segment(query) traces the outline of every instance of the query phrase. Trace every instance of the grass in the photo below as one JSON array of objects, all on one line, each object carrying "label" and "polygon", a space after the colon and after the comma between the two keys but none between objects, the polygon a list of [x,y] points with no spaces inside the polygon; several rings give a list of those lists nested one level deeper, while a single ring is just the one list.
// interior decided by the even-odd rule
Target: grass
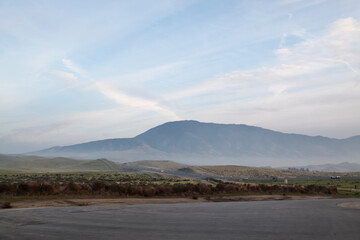
[{"label": "grass", "polygon": [[[334,180],[330,179],[302,180],[290,180],[292,179],[288,180],[288,184],[285,184],[285,180],[256,180],[246,181],[249,182],[259,184],[276,185],[298,185],[305,186],[312,185],[329,187],[332,186],[337,187],[339,195],[349,196],[360,197],[360,179],[348,179]],[[354,189],[356,185],[357,189]]]},{"label": "grass", "polygon": [[[319,179],[299,180],[295,180],[289,179],[288,182],[289,185],[300,185],[305,186],[309,185],[326,186],[335,186],[341,188],[354,188],[356,184],[360,189],[360,179],[343,179],[339,180],[323,179]],[[284,180],[250,180],[252,181],[247,181],[249,182],[258,183],[269,184],[286,185]]]},{"label": "grass", "polygon": [[[188,183],[196,185],[200,183],[211,186],[206,188],[211,190],[211,195],[241,194],[249,194],[253,195],[260,194],[273,194],[282,193],[283,190],[278,190],[275,186],[270,188],[276,190],[267,190],[268,186],[258,189],[252,190],[257,184],[272,185],[287,185],[298,190],[290,191],[286,190],[286,194],[300,194],[299,187],[293,185],[299,185],[304,186],[313,185],[327,187],[337,187],[338,193],[345,197],[360,197],[359,189],[355,189],[355,185],[360,189],[360,179],[349,179],[333,180],[329,179],[315,180],[288,180],[288,184],[285,184],[284,180],[249,180],[245,182],[253,184],[237,185],[242,189],[247,187],[248,191],[232,191],[231,188],[236,188],[236,184],[240,182],[229,182],[224,184],[221,180],[215,179],[200,180],[170,176],[166,176],[157,173],[121,172],[110,172],[106,171],[88,172],[63,172],[53,173],[55,172],[44,173],[13,171],[0,170],[0,183],[12,184],[27,183],[35,182],[45,183],[50,182],[62,185],[59,189],[55,187],[56,191],[60,191],[61,195],[45,196],[35,195],[27,194],[29,195],[10,196],[0,195],[0,200],[5,202],[14,201],[47,199],[70,198],[89,198],[94,197],[109,198],[113,197],[111,192],[98,193],[92,196],[90,191],[84,190],[84,195],[73,194],[72,192],[61,193],[62,189],[71,182],[77,183],[79,186],[90,185],[97,181],[109,186],[119,184],[128,184],[142,187],[152,185],[152,188],[161,188],[161,184],[175,185],[165,189],[176,188],[175,184],[182,184],[187,185]],[[221,187],[228,190],[214,190],[220,182],[223,186]],[[304,194],[321,194],[321,191],[317,192],[311,191]],[[232,184],[235,186],[230,186]]]},{"label": "grass", "polygon": [[157,184],[168,183],[172,184],[179,183],[197,183],[200,181],[191,179],[176,177],[166,177],[156,173],[146,173],[122,172],[103,172],[99,171],[95,172],[60,172],[56,173],[52,172],[48,173],[23,172],[11,171],[0,171],[0,182],[8,182],[15,183],[36,181],[45,182],[56,182],[60,183],[67,182],[71,181],[79,183],[84,183],[92,181],[101,181],[109,183],[128,183],[132,184],[147,183]]},{"label": "grass", "polygon": [[238,178],[268,178],[275,177],[294,178],[298,178],[300,177],[304,178],[325,177],[329,177],[333,175],[339,175],[343,177],[360,177],[360,172],[346,172],[342,173],[326,172],[319,172],[287,170],[286,169],[268,168],[254,167],[223,165],[218,165],[216,166],[195,166],[191,167],[194,171],[200,174],[209,175],[213,175],[229,177]]}]

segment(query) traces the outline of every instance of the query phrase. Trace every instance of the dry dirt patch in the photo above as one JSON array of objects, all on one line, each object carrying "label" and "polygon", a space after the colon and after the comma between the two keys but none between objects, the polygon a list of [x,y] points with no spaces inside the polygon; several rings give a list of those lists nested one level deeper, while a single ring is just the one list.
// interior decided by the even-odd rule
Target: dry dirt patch
[{"label": "dry dirt patch", "polygon": [[212,197],[200,197],[196,199],[190,198],[128,198],[106,199],[65,199],[43,200],[27,200],[15,202],[10,203],[12,208],[31,208],[54,207],[81,206],[117,206],[126,205],[149,204],[163,204],[186,203],[209,202],[221,202],[244,201],[257,201],[280,200],[294,200],[317,199],[328,199],[334,197],[328,196],[304,196],[270,195],[252,195],[247,196],[234,196]]},{"label": "dry dirt patch", "polygon": [[347,208],[360,209],[360,202],[343,202],[345,203],[340,203],[336,205],[342,207]]}]

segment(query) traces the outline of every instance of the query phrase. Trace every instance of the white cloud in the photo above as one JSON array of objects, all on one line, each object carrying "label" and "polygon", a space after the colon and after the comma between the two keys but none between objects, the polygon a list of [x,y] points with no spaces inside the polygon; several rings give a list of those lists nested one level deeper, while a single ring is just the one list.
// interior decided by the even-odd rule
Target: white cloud
[{"label": "white cloud", "polygon": [[122,81],[130,82],[133,84],[138,84],[142,82],[153,80],[175,71],[176,69],[185,64],[185,62],[174,62],[176,63],[172,63],[153,67],[139,70],[139,71],[133,73],[121,75],[114,77],[110,78],[115,80]]},{"label": "white cloud", "polygon": [[279,48],[283,48],[284,44],[285,46],[287,34],[285,33],[283,33],[280,41]]},{"label": "white cloud", "polygon": [[360,118],[360,100],[359,102],[360,91],[359,87],[354,88],[352,84],[348,82],[342,83],[340,83],[318,89],[313,89],[305,91],[291,92],[291,93],[284,91],[279,94],[275,94],[270,97],[265,97],[253,99],[249,101],[237,101],[230,104],[226,103],[194,109],[184,114],[185,119],[190,117],[203,121],[210,121],[207,119],[212,119],[212,121],[228,123],[244,123],[281,131],[313,135],[319,135],[342,138],[357,135],[360,131],[360,127],[358,121]]},{"label": "white cloud", "polygon": [[63,58],[62,61],[62,62],[67,69],[76,74],[80,76],[82,76],[86,75],[86,74],[85,70],[80,67],[72,61],[73,60]]},{"label": "white cloud", "polygon": [[359,73],[360,61],[360,23],[351,18],[339,20],[332,24],[327,33],[316,38],[306,40],[298,44],[291,48],[281,48],[276,50],[276,54],[278,58],[277,63],[270,67],[266,67],[245,71],[238,71],[220,76],[189,89],[169,94],[168,99],[178,99],[192,96],[200,94],[205,94],[214,91],[220,91],[227,88],[249,88],[253,85],[260,83],[265,84],[273,84],[277,86],[286,84],[295,87],[299,87],[311,84],[307,79],[313,79],[310,77],[321,72],[322,76],[316,80],[319,82],[326,81],[329,75],[334,74],[333,71],[343,71],[347,72],[348,69],[355,73]]},{"label": "white cloud", "polygon": [[334,61],[345,58],[350,58],[355,61],[359,60],[358,54],[359,50],[358,45],[359,42],[360,28],[359,22],[352,18],[347,18],[345,19],[341,19],[333,23],[329,28],[327,33],[321,36],[306,40],[294,46],[290,51],[282,52],[278,52],[280,60],[285,61],[303,62],[311,60],[311,62],[329,60]]},{"label": "white cloud", "polygon": [[49,76],[54,78],[56,80],[67,83],[68,84],[73,84],[77,82],[79,78],[72,73],[60,71],[58,71],[52,70],[54,71],[49,71]]},{"label": "white cloud", "polygon": [[118,103],[118,104],[133,107],[144,110],[149,110],[154,111],[172,120],[176,120],[180,119],[175,113],[165,108],[160,106],[159,103],[152,100],[143,99],[138,97],[129,96],[124,92],[116,84],[103,82],[97,82],[91,86],[108,98]]},{"label": "white cloud", "polygon": [[324,2],[327,0],[310,0],[312,1],[306,0],[279,0],[277,3],[280,5],[298,4],[302,4],[305,7],[307,7],[319,4]]}]

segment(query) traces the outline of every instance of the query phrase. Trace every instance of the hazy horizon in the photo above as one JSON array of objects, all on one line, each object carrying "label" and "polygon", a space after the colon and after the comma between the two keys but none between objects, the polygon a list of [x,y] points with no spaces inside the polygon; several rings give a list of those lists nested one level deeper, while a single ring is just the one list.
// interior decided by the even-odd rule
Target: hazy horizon
[{"label": "hazy horizon", "polygon": [[352,0],[338,1],[334,0],[216,1],[134,1],[130,2],[114,1],[10,1],[2,0],[0,6],[0,153],[23,153],[47,148],[104,139],[133,137],[165,122],[189,119],[204,122],[240,124],[255,126],[282,132],[343,139],[360,134],[360,1]]},{"label": "hazy horizon", "polygon": [[[104,140],[119,139],[129,139],[134,138],[139,135],[146,132],[151,129],[159,126],[164,124],[159,124],[161,125],[154,126],[136,135],[127,137],[111,138],[99,139],[101,138],[91,139],[87,141],[71,143],[67,143],[63,145],[52,145],[48,147],[38,148],[40,149],[35,149],[25,152],[26,151],[20,152],[0,152],[0,154],[19,154],[35,152],[39,150],[43,150],[48,149],[54,147],[62,147],[69,146],[86,143],[100,141]],[[332,139],[344,140],[353,137],[360,136],[360,135],[355,135],[345,138],[332,138],[327,136],[317,135],[308,135],[299,133],[287,132],[276,131],[272,129],[270,129],[262,128],[264,129],[287,134],[294,134],[313,137],[318,137],[318,136],[327,138]],[[235,124],[238,125],[244,125],[252,127],[256,127],[263,128],[260,126],[255,126],[244,124]],[[223,125],[223,123],[203,122],[199,122],[202,123],[210,123]],[[193,121],[198,122],[200,121],[194,120],[179,120],[179,122],[184,121]],[[228,124],[232,125],[234,124],[230,123]],[[176,122],[178,121],[174,121],[172,122]]]}]

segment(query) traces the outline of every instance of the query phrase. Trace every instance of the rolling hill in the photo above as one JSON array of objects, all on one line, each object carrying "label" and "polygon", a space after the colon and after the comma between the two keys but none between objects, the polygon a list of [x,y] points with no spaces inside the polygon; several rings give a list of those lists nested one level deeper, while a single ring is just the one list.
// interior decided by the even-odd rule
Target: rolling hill
[{"label": "rolling hill", "polygon": [[340,175],[343,177],[359,177],[360,171],[321,171],[323,172],[305,171],[293,170],[276,168],[254,167],[231,165],[201,166],[193,166],[181,164],[172,161],[146,160],[144,161],[136,161],[123,164],[124,165],[138,168],[141,170],[151,171],[151,169],[157,172],[173,175],[186,177],[205,178],[209,177],[214,178],[220,177],[221,178],[235,179],[252,178],[274,178],[272,177],[281,178],[312,178],[310,179],[325,177],[329,178],[333,175]]},{"label": "rolling hill", "polygon": [[226,124],[204,123],[193,121],[178,121],[166,123],[151,129],[133,138],[108,139],[61,147],[55,147],[31,153],[29,154],[34,155],[57,157],[68,157],[84,159],[105,158],[115,161],[124,162],[143,160],[171,160],[192,165],[222,165],[227,164],[257,166],[282,166],[336,163],[347,161],[352,162],[360,162],[360,135],[345,139],[337,139],[318,136],[312,136],[284,133],[242,124]]},{"label": "rolling hill", "polygon": [[329,164],[315,165],[311,165],[295,167],[296,169],[305,168],[303,169],[308,169],[311,171],[331,172],[360,172],[360,164],[355,163],[343,162],[342,163],[334,164]]},{"label": "rolling hill", "polygon": [[89,160],[78,160],[61,157],[52,158],[48,158],[35,156],[20,156],[6,155],[0,154],[0,168],[3,170],[10,170],[33,171],[39,172],[46,171],[55,172],[70,171],[117,171],[121,169],[119,165],[113,162],[109,161],[105,159]]},{"label": "rolling hill", "polygon": [[163,170],[176,171],[183,168],[189,167],[188,165],[182,164],[176,162],[165,160],[144,160],[142,161],[137,161],[125,163],[123,164],[126,166],[140,167],[154,169]]}]

